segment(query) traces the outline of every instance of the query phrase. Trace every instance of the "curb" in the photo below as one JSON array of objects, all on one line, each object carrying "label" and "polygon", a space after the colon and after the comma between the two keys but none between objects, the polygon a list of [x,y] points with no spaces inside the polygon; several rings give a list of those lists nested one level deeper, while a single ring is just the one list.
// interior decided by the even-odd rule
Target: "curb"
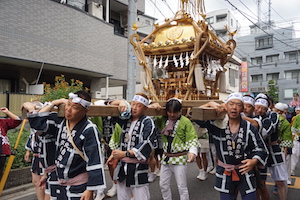
[{"label": "curb", "polygon": [[25,184],[15,187],[3,190],[2,194],[0,196],[1,197],[7,196],[13,194],[20,192],[22,192],[29,189],[34,189],[34,187],[32,183],[27,183],[29,184]]}]

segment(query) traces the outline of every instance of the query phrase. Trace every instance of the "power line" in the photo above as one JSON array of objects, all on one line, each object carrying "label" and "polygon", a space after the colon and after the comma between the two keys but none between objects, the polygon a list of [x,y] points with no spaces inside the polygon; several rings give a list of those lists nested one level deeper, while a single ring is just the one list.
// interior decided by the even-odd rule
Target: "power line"
[{"label": "power line", "polygon": [[161,0],[166,4],[164,5],[168,5],[167,6],[174,16],[175,14],[169,5],[166,0]]},{"label": "power line", "polygon": [[240,0],[239,0],[240,2],[240,4],[241,2],[243,6],[244,5],[252,14],[256,16],[254,12],[247,7],[249,6],[247,6]]},{"label": "power line", "polygon": [[[283,18],[271,5],[271,9],[281,18],[285,21],[288,22],[288,21]],[[267,3],[268,3],[266,0],[264,1]]]},{"label": "power line", "polygon": [[164,18],[166,18],[164,14],[162,12],[157,6],[156,3],[153,2],[153,0],[148,0],[150,1],[151,1],[151,2],[161,14],[161,16],[162,14]]},{"label": "power line", "polygon": [[[259,21],[266,25],[271,29],[276,32],[280,34],[277,30],[272,28],[271,24],[267,23],[257,16]],[[251,9],[248,9],[250,8],[246,5],[240,0],[239,0],[251,13],[255,15],[252,11]],[[290,38],[289,38],[285,36],[283,36],[289,39],[292,39]],[[263,11],[259,8],[259,9],[261,12]],[[245,12],[244,14],[246,14]]]},{"label": "power line", "polygon": [[224,0],[226,1],[234,8],[239,12],[247,19],[255,26],[261,30],[269,36],[273,37],[274,39],[284,44],[293,48],[298,49],[298,48],[291,45],[282,41],[275,37],[271,35],[260,27],[250,19],[234,5],[228,0]]}]

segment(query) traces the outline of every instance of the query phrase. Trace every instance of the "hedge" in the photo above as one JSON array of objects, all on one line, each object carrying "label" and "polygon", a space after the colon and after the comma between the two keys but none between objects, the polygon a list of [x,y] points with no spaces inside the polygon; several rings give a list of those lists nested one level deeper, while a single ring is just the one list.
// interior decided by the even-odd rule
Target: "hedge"
[{"label": "hedge", "polygon": [[[32,165],[24,160],[24,156],[26,152],[25,145],[30,134],[30,130],[26,128],[24,128],[21,138],[19,142],[15,156],[14,163],[13,161],[12,169],[22,168],[28,166]],[[13,153],[13,148],[17,139],[20,130],[21,124],[18,128],[9,130],[8,133],[8,135],[10,146]]]}]

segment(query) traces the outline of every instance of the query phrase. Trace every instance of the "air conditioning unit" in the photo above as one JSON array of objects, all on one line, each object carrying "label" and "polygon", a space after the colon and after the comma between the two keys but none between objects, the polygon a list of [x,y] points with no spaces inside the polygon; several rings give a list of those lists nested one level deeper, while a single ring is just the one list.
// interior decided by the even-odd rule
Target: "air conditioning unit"
[{"label": "air conditioning unit", "polygon": [[95,99],[101,99],[101,91],[95,91]]},{"label": "air conditioning unit", "polygon": [[88,6],[88,9],[89,13],[96,17],[100,19],[103,19],[103,5],[98,3],[92,2],[90,2]]}]

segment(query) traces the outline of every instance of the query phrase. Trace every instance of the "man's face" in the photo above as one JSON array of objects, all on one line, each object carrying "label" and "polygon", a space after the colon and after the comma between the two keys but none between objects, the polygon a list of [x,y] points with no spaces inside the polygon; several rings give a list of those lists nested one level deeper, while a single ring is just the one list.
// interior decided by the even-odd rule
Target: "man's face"
[{"label": "man's face", "polygon": [[273,110],[273,111],[279,113],[277,114],[282,114],[284,112],[274,107]]},{"label": "man's face", "polygon": [[253,114],[254,110],[254,106],[252,106],[252,105],[248,103],[244,103],[244,112],[243,110],[244,114],[248,117],[251,117]]},{"label": "man's face", "polygon": [[300,114],[300,110],[296,110],[296,114]]},{"label": "man's face", "polygon": [[169,111],[167,111],[168,119],[171,120],[177,120],[181,114],[180,110],[179,112]]},{"label": "man's face", "polygon": [[138,101],[132,101],[131,104],[131,113],[133,118],[138,118],[142,116],[142,114],[143,116],[145,112],[147,108],[147,107]]},{"label": "man's face", "polygon": [[241,113],[244,109],[243,102],[237,99],[233,99],[229,101],[225,104],[225,107],[228,115],[230,119],[235,119],[239,118]]},{"label": "man's face", "polygon": [[255,115],[262,116],[264,116],[266,113],[268,108],[262,105],[255,105],[255,107],[254,111]]},{"label": "man's face", "polygon": [[82,107],[80,104],[72,102],[72,99],[69,99],[68,103],[65,106],[65,117],[67,120],[78,121],[76,120],[80,121],[86,114],[88,110]]}]

